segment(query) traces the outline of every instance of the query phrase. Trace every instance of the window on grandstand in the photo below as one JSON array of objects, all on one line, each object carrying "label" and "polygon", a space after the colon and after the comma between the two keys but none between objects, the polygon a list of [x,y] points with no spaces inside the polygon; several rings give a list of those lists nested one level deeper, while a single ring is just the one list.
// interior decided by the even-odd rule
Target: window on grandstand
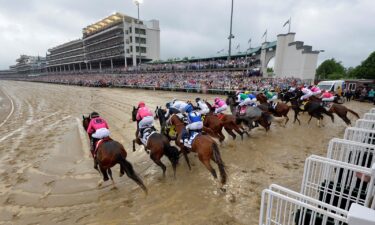
[{"label": "window on grandstand", "polygon": [[129,28],[129,33],[132,33],[132,27]]},{"label": "window on grandstand", "polygon": [[[141,43],[140,41],[141,44],[146,44],[146,38],[140,38]],[[138,43],[139,43],[139,37],[135,37],[135,42]]]},{"label": "window on grandstand", "polygon": [[142,35],[146,35],[146,30],[144,29],[135,28],[135,33],[138,34],[139,34],[139,30],[140,30],[140,34]]},{"label": "window on grandstand", "polygon": [[[146,47],[141,47],[141,53],[146,53]],[[139,46],[136,46],[136,52],[139,52]]]}]

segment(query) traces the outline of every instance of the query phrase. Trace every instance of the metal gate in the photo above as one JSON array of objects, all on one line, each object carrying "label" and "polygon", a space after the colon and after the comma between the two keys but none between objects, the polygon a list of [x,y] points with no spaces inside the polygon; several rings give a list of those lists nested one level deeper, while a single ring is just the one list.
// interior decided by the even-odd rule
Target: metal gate
[{"label": "metal gate", "polygon": [[300,193],[334,206],[338,207],[345,210],[349,210],[351,203],[357,203],[364,206],[374,208],[375,200],[371,206],[370,200],[372,200],[374,187],[375,165],[371,169],[350,164],[314,155],[309,157],[308,157],[305,163],[304,172]]},{"label": "metal gate", "polygon": [[370,120],[375,120],[375,113],[365,113],[363,119]]},{"label": "metal gate", "polygon": [[344,136],[344,139],[358,142],[370,144],[375,144],[375,130],[370,130],[359,128],[349,127],[351,128],[346,128]]},{"label": "metal gate", "polygon": [[339,225],[347,224],[347,220],[348,212],[320,201],[301,194],[280,186],[274,184],[262,192],[262,196],[259,220],[259,225],[300,225],[310,224],[332,225],[330,224]]},{"label": "metal gate", "polygon": [[356,122],[356,123],[355,127],[360,128],[371,130],[375,130],[375,120],[368,120],[362,119],[358,119]]}]

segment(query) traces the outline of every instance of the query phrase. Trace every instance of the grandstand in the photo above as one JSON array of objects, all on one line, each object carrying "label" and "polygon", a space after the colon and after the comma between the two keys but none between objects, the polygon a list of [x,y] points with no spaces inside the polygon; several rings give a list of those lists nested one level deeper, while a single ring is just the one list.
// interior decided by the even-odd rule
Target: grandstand
[{"label": "grandstand", "polygon": [[47,58],[48,64],[48,72],[60,72],[71,71],[92,70],[96,69],[100,70],[105,69],[123,68],[132,65],[137,65],[139,61],[139,50],[141,53],[141,61],[146,62],[160,59],[160,36],[159,21],[155,20],[145,21],[139,21],[139,25],[135,18],[119,13],[115,13],[95,23],[83,28],[82,35],[82,39],[75,40],[55,47],[48,50]]}]

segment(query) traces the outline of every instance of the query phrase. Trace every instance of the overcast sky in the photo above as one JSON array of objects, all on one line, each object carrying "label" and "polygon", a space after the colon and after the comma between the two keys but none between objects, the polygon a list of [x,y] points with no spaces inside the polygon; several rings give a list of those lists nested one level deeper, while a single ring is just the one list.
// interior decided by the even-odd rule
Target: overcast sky
[{"label": "overcast sky", "polygon": [[[325,50],[319,57],[319,63],[328,58],[334,58],[343,62],[344,66],[356,66],[375,50],[375,0],[302,0],[298,1],[286,0],[234,0],[233,35],[234,33],[233,48],[239,44],[242,51],[248,48],[247,40],[252,37],[252,47],[259,46],[262,41],[261,37],[267,28],[269,41],[276,40],[276,34],[287,33],[287,27],[281,27],[292,16],[292,24],[291,31],[296,33],[296,40],[303,41],[317,50]],[[82,28],[105,17],[114,12],[121,12],[133,17],[137,17],[137,9],[132,0],[0,0],[0,69],[7,69],[9,65],[15,64],[15,59],[21,54],[44,56],[48,48],[82,37]],[[221,49],[228,50],[228,43],[231,0],[145,0],[140,9],[141,20],[159,19],[161,34],[161,58],[192,56],[211,56]]]}]

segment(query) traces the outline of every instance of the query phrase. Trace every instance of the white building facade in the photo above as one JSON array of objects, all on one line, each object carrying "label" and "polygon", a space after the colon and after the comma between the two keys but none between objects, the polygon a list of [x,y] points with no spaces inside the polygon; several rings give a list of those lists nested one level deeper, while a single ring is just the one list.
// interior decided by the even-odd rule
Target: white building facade
[{"label": "white building facade", "polygon": [[299,78],[305,80],[314,80],[316,71],[317,65],[318,56],[320,51],[313,51],[312,46],[306,45],[300,41],[294,41],[295,33],[290,33],[286,34],[279,34],[277,37],[277,41],[274,70],[276,77],[292,77]]}]

